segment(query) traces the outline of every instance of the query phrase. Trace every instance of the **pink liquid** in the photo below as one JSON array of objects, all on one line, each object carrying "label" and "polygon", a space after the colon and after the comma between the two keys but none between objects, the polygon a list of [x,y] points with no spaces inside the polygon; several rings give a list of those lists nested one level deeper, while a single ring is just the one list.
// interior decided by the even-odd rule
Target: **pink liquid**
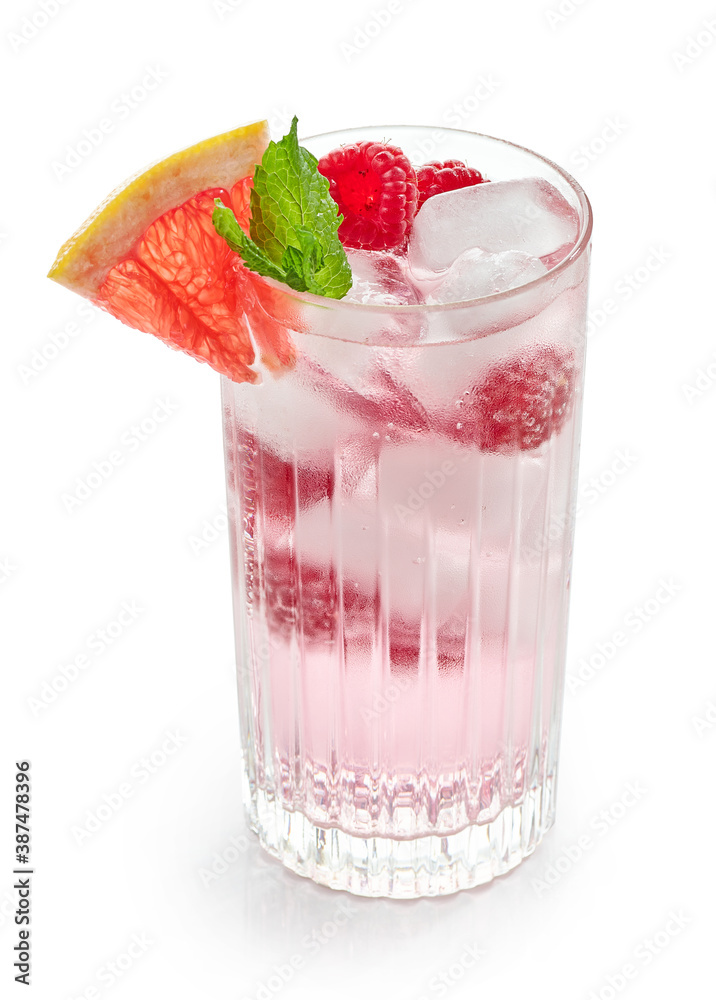
[{"label": "pink liquid", "polygon": [[[248,308],[246,318],[260,348],[267,330],[295,349],[296,366],[277,374],[270,354],[258,385],[222,383],[246,804],[249,823],[265,849],[290,869],[325,885],[369,896],[404,898],[448,893],[489,881],[532,853],[554,821],[585,338],[590,212],[586,197],[567,175],[535,154],[490,137],[446,132],[444,153],[478,167],[491,182],[428,199],[412,223],[407,245],[392,252],[349,250],[354,285],[341,302],[274,289]],[[313,138],[310,149],[319,157],[343,144],[375,139],[375,129],[359,129]],[[389,137],[415,161],[429,130],[392,126]]]},{"label": "pink liquid", "polygon": [[[329,344],[301,343],[302,359],[295,372],[257,387],[225,385],[226,433],[234,543],[234,569],[242,684],[242,714],[252,785],[317,824],[361,836],[411,837],[454,833],[471,824],[491,822],[506,805],[517,805],[552,766],[557,746],[550,733],[561,695],[558,681],[563,650],[571,529],[569,509],[574,473],[574,405],[549,439],[536,448],[486,453],[462,429],[459,399],[504,348],[494,336],[467,344],[435,345],[413,353],[343,344],[338,367]],[[548,318],[544,315],[522,325],[524,342],[530,346]],[[558,299],[551,307],[558,317],[566,302]],[[581,380],[577,372],[569,389],[576,395]]]}]

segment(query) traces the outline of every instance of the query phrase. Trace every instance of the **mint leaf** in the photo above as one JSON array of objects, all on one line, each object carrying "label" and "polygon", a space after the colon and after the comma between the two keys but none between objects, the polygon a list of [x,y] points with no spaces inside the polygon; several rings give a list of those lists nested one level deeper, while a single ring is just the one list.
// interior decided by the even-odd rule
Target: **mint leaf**
[{"label": "mint leaf", "polygon": [[324,267],[324,256],[317,238],[303,227],[297,227],[297,237],[302,247],[289,246],[285,251],[280,265],[275,265],[241,228],[232,210],[223,205],[220,199],[216,198],[212,220],[216,230],[233,250],[241,255],[245,265],[259,274],[277,279],[300,291],[310,291],[322,295],[322,288],[315,278],[316,271]]},{"label": "mint leaf", "polygon": [[318,172],[316,158],[297,143],[297,117],[293,118],[289,133],[278,142],[270,143],[255,171],[251,200],[250,240],[241,230],[230,209],[221,208],[230,215],[218,215],[218,204],[213,217],[215,227],[232,249],[241,254],[246,266],[258,273],[281,280],[296,290],[312,292],[334,298],[342,298],[352,285],[351,269],[337,233],[342,217],[329,193],[329,181]]},{"label": "mint leaf", "polygon": [[223,237],[231,249],[240,254],[247,267],[264,276],[271,277],[281,281],[285,281],[285,272],[283,268],[277,266],[271,261],[264,254],[242,230],[232,210],[223,205],[220,199],[216,198],[212,221],[218,234]]},{"label": "mint leaf", "polygon": [[282,258],[282,264],[286,272],[285,282],[298,290],[304,290],[322,294],[322,285],[316,278],[316,273],[325,267],[325,258],[320,244],[315,235],[303,227],[297,227],[296,231],[298,239],[301,245],[300,249],[291,245],[286,248]]}]

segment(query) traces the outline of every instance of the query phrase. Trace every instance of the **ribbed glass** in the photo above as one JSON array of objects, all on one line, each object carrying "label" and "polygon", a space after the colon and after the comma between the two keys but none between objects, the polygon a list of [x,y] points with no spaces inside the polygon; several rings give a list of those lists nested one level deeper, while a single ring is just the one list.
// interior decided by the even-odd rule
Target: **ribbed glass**
[{"label": "ribbed glass", "polygon": [[[488,881],[530,854],[554,821],[554,814],[584,355],[590,211],[581,189],[554,165],[530,152],[487,137],[455,132],[446,139],[444,157],[464,158],[493,178],[543,176],[569,201],[580,220],[579,240],[557,267],[522,288],[455,306],[375,306],[323,300],[266,283],[266,294],[246,312],[253,331],[268,320],[281,326],[296,362],[278,374],[268,357],[258,385],[222,383],[245,793],[249,821],[265,848],[301,875],[360,894],[408,897],[446,893]],[[489,384],[490,373],[530,362],[561,398],[553,429],[515,447],[491,447],[474,422],[474,387]],[[410,152],[432,133],[428,130],[389,128],[334,134],[305,142],[317,155],[344,142],[381,134]],[[502,403],[508,421],[515,403],[509,396]]]}]

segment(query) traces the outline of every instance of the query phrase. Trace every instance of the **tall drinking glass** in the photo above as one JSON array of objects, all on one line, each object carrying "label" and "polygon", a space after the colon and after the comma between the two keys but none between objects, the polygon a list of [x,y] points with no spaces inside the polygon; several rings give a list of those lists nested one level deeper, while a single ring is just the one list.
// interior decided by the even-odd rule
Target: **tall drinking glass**
[{"label": "tall drinking glass", "polygon": [[[491,181],[538,177],[549,194],[525,210],[516,198],[511,240],[546,235],[541,276],[509,290],[462,302],[381,304],[324,299],[259,278],[245,317],[259,343],[266,322],[281,329],[288,366],[265,355],[259,384],[222,383],[245,799],[250,824],[264,848],[301,876],[354,893],[406,898],[447,893],[488,881],[530,855],[554,821],[584,358],[591,210],[582,189],[558,166],[527,150],[487,136],[442,130],[438,153],[477,166]],[[387,137],[415,160],[435,134],[429,129],[390,127],[321,135],[304,143],[317,157],[343,143]],[[570,243],[554,248],[550,243],[562,224],[573,227]]]}]

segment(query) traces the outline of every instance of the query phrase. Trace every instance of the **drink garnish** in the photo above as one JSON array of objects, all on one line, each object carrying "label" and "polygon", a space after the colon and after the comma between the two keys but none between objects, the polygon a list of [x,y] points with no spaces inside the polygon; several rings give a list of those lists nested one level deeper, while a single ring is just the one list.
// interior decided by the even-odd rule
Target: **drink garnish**
[{"label": "drink garnish", "polygon": [[297,137],[297,118],[294,116],[289,132],[279,142],[270,142],[255,170],[250,199],[251,216],[248,235],[241,227],[233,211],[216,198],[213,216],[214,226],[232,250],[240,254],[245,266],[260,275],[283,282],[298,291],[306,291],[333,298],[342,298],[352,285],[351,269],[337,231],[343,219],[329,193],[329,182],[318,170],[318,161],[309,151],[299,145]]},{"label": "drink garnish", "polygon": [[405,244],[417,209],[418,199],[418,188],[415,170],[401,149],[393,145],[371,141],[362,141],[335,149],[321,158],[317,168],[330,180],[330,193],[344,216],[339,233],[344,246],[370,250],[397,249]]},{"label": "drink garnish", "polygon": [[433,161],[425,164],[416,169],[419,192],[418,208],[422,207],[423,203],[432,196],[449,191],[488,182],[481,172],[474,168],[466,166],[461,160]]}]

